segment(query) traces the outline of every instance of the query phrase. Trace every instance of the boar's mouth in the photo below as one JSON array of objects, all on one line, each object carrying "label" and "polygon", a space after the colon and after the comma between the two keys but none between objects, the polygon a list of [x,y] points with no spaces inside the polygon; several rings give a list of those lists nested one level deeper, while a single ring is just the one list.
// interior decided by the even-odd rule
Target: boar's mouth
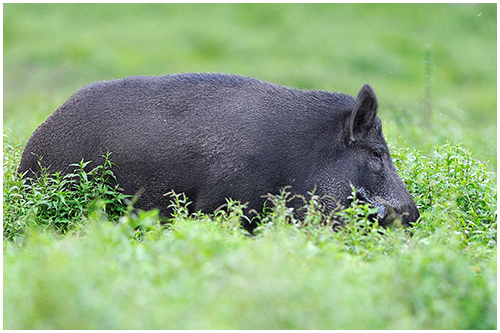
[{"label": "boar's mouth", "polygon": [[387,227],[397,225],[401,226],[406,227],[410,226],[409,221],[410,223],[409,213],[405,213],[399,214],[387,201],[380,197],[376,196],[372,199],[366,192],[363,188],[358,188],[356,194],[357,198],[362,202],[365,202],[371,205],[375,208],[377,208],[377,212],[369,216],[369,219],[374,223],[377,219],[380,226]]}]

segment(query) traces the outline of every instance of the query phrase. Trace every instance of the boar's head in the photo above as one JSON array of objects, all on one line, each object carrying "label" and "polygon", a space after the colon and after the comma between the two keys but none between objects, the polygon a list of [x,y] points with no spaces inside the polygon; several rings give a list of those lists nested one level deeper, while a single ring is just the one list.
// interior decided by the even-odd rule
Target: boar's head
[{"label": "boar's head", "polygon": [[356,190],[357,198],[377,208],[377,214],[381,225],[389,225],[399,218],[404,226],[408,226],[410,222],[415,222],[419,217],[419,212],[414,201],[395,168],[386,142],[383,136],[381,121],[377,115],[378,104],[374,90],[367,84],[362,87],[352,109],[345,119],[341,135],[341,143],[335,151],[335,157],[316,183],[319,194],[330,196],[335,199],[325,200],[326,207],[331,210],[335,209],[336,205],[348,206],[353,186]]}]

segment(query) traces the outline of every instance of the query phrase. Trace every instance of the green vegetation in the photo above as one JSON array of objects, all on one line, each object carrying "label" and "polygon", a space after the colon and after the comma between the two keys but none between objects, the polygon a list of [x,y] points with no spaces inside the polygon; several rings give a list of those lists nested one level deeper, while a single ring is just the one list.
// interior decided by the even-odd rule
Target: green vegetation
[{"label": "green vegetation", "polygon": [[[27,185],[14,171],[18,149],[6,144],[3,151],[6,157],[4,191],[4,328],[17,329],[376,329],[465,329],[496,328],[496,186],[494,176],[487,172],[485,165],[470,157],[470,152],[457,146],[439,146],[432,157],[422,156],[419,151],[395,150],[394,161],[421,209],[422,219],[407,231],[399,228],[384,229],[367,220],[372,208],[359,202],[334,215],[333,220],[325,222],[314,198],[309,203],[306,221],[296,221],[286,203],[287,193],[271,197],[274,204],[252,237],[239,227],[242,206],[229,200],[227,210],[221,210],[212,215],[188,215],[186,198],[172,193],[175,215],[165,223],[156,211],[136,212],[119,204],[120,193],[106,184],[113,173],[110,161],[86,174],[82,169],[83,163],[76,166],[74,190],[60,188],[64,178]],[[47,214],[57,208],[61,210],[54,217],[69,216],[63,221]],[[335,221],[344,223],[333,232],[332,225]],[[51,192],[53,200],[46,200]]]},{"label": "green vegetation", "polygon": [[4,169],[4,204],[3,217],[5,222],[3,231],[5,240],[13,240],[17,235],[22,234],[27,225],[26,221],[34,218],[38,226],[53,228],[60,233],[64,233],[74,226],[72,221],[79,221],[99,206],[107,218],[113,220],[126,213],[126,208],[115,204],[129,197],[120,193],[118,185],[112,187],[110,180],[116,179],[110,169],[111,163],[106,155],[104,164],[95,168],[88,172],[84,170],[89,162],[82,162],[74,165],[75,172],[63,176],[58,173],[51,175],[44,169],[41,177],[31,184],[22,179],[12,167],[17,164],[11,161],[12,154],[18,161],[20,150],[8,145],[4,152],[5,156],[11,156],[5,160]]},{"label": "green vegetation", "polygon": [[[313,5],[291,4],[145,5],[127,4],[4,4],[4,116],[3,249],[3,329],[497,329],[497,214],[496,147],[496,4],[329,4]],[[377,91],[384,128],[396,167],[420,209],[421,219],[409,229],[382,228],[366,219],[372,208],[358,201],[325,221],[314,197],[308,204],[306,221],[296,221],[286,205],[287,192],[272,195],[273,205],[252,237],[239,227],[242,205],[228,200],[227,209],[208,215],[187,213],[188,199],[172,193],[172,204],[176,212],[170,220],[159,216],[158,211],[134,211],[124,195],[109,182],[113,177],[113,154],[108,155],[101,166],[88,171],[85,160],[75,166],[74,174],[65,177],[44,175],[39,182],[28,184],[16,172],[23,146],[36,127],[81,86],[95,81],[135,75],[155,75],[194,71],[215,71],[240,74],[300,88],[340,91],[355,95],[367,80]]]},{"label": "green vegetation", "polygon": [[304,89],[321,89],[356,94],[364,83],[369,82],[378,94],[381,115],[391,136],[404,138],[408,146],[427,151],[449,140],[462,143],[484,162],[489,161],[491,170],[496,169],[496,63],[496,4],[244,4],[4,4],[4,127],[12,129],[11,140],[23,144],[42,121],[81,87],[92,82],[136,75],[158,75],[183,72],[224,72],[251,76],[276,83]]}]

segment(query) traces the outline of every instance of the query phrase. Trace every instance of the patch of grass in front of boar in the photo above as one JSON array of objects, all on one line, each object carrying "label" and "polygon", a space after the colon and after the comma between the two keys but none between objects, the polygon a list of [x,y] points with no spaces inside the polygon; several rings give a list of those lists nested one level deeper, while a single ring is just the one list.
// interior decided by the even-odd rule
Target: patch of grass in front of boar
[{"label": "patch of grass in front of boar", "polygon": [[383,229],[369,222],[370,207],[358,202],[339,213],[344,225],[335,232],[324,220],[313,197],[306,207],[308,214],[304,222],[296,221],[286,205],[286,191],[273,197],[274,203],[252,237],[239,227],[243,205],[232,201],[214,214],[189,214],[186,208],[190,199],[172,193],[172,203],[175,213],[168,226],[162,222],[157,211],[131,213],[130,208],[113,216],[105,205],[92,205],[81,215],[75,214],[66,224],[72,226],[65,233],[34,217],[27,224],[24,211],[15,207],[25,200],[15,189],[15,171],[21,147],[4,144],[4,329],[496,329],[496,198],[495,175],[487,172],[486,166],[471,157],[470,152],[459,146],[443,145],[428,156],[406,148],[392,149],[394,162],[421,211],[422,218],[407,231],[399,228]]},{"label": "patch of grass in front of boar", "polygon": [[29,183],[17,173],[17,169],[22,151],[22,147],[10,144],[4,139],[4,167],[3,200],[3,234],[4,240],[12,240],[21,235],[30,223],[44,229],[52,229],[56,232],[64,234],[81,226],[92,211],[98,209],[110,219],[115,220],[127,212],[126,205],[121,202],[128,197],[119,191],[118,186],[112,185],[115,176],[111,170],[112,164],[107,154],[103,164],[89,171],[84,171],[89,162],[83,162],[73,165],[75,169],[73,173],[63,176],[57,173],[51,175],[45,169],[35,182]]},{"label": "patch of grass in front of boar", "polygon": [[445,227],[450,228],[458,234],[464,246],[480,245],[490,249],[496,247],[497,239],[497,191],[496,174],[488,171],[487,165],[472,157],[471,151],[464,148],[459,144],[454,145],[446,144],[441,146],[437,146],[429,156],[424,155],[419,151],[406,148],[392,149],[392,155],[397,169],[415,200],[422,214],[421,220],[411,229],[415,233],[419,233],[423,236],[428,236],[436,232],[436,230]]},{"label": "patch of grass in front of boar", "polygon": [[136,236],[134,225],[97,219],[89,221],[78,235],[57,236],[53,233],[34,230],[21,248],[9,243],[4,246],[4,328],[43,329],[346,329],[463,329],[496,328],[496,255],[477,260],[472,252],[464,251],[458,235],[446,228],[424,238],[410,238],[398,229],[376,241],[368,235],[363,244],[356,239],[354,244],[369,250],[368,243],[387,250],[375,250],[375,255],[368,258],[344,247],[352,240],[344,234],[322,229],[314,237],[292,224],[279,224],[267,227],[255,237],[247,237],[241,230],[224,229],[210,218],[186,216],[177,219],[171,227],[165,228],[160,224],[151,224],[139,240]]}]

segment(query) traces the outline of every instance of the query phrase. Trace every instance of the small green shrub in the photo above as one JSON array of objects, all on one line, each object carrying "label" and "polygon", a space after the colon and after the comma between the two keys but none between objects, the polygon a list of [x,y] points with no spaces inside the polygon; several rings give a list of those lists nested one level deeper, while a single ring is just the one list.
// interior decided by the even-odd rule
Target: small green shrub
[{"label": "small green shrub", "polygon": [[431,156],[424,156],[421,152],[407,148],[392,149],[394,162],[400,174],[414,198],[421,213],[422,217],[412,230],[416,232],[423,232],[427,235],[442,227],[442,223],[446,223],[460,234],[464,242],[478,242],[491,248],[497,244],[497,203],[496,174],[488,172],[486,164],[474,159],[471,152],[458,145],[446,144],[442,146],[437,146]]},{"label": "small green shrub", "polygon": [[89,171],[85,171],[85,167],[91,162],[82,161],[74,166],[74,172],[63,176],[58,173],[50,174],[46,170],[42,170],[41,174],[36,180],[29,182],[17,173],[16,167],[21,155],[21,148],[4,142],[4,181],[3,186],[4,196],[3,209],[4,207],[3,235],[5,240],[11,240],[18,236],[23,234],[28,224],[32,223],[39,227],[53,229],[59,233],[65,233],[84,223],[89,213],[95,210],[102,211],[109,220],[116,220],[127,212],[123,199],[130,197],[121,193],[118,185],[114,185],[116,180],[111,169],[113,165],[109,158],[109,153],[104,158],[104,163]]},{"label": "small green shrub", "polygon": [[3,137],[4,141],[3,142],[3,221],[4,239],[12,239],[13,236],[22,233],[22,230],[26,227],[26,223],[23,219],[27,213],[19,208],[25,200],[22,190],[23,186],[23,183],[17,173],[17,166],[21,158],[23,148],[20,144],[13,145],[8,142],[6,133],[4,130]]}]

